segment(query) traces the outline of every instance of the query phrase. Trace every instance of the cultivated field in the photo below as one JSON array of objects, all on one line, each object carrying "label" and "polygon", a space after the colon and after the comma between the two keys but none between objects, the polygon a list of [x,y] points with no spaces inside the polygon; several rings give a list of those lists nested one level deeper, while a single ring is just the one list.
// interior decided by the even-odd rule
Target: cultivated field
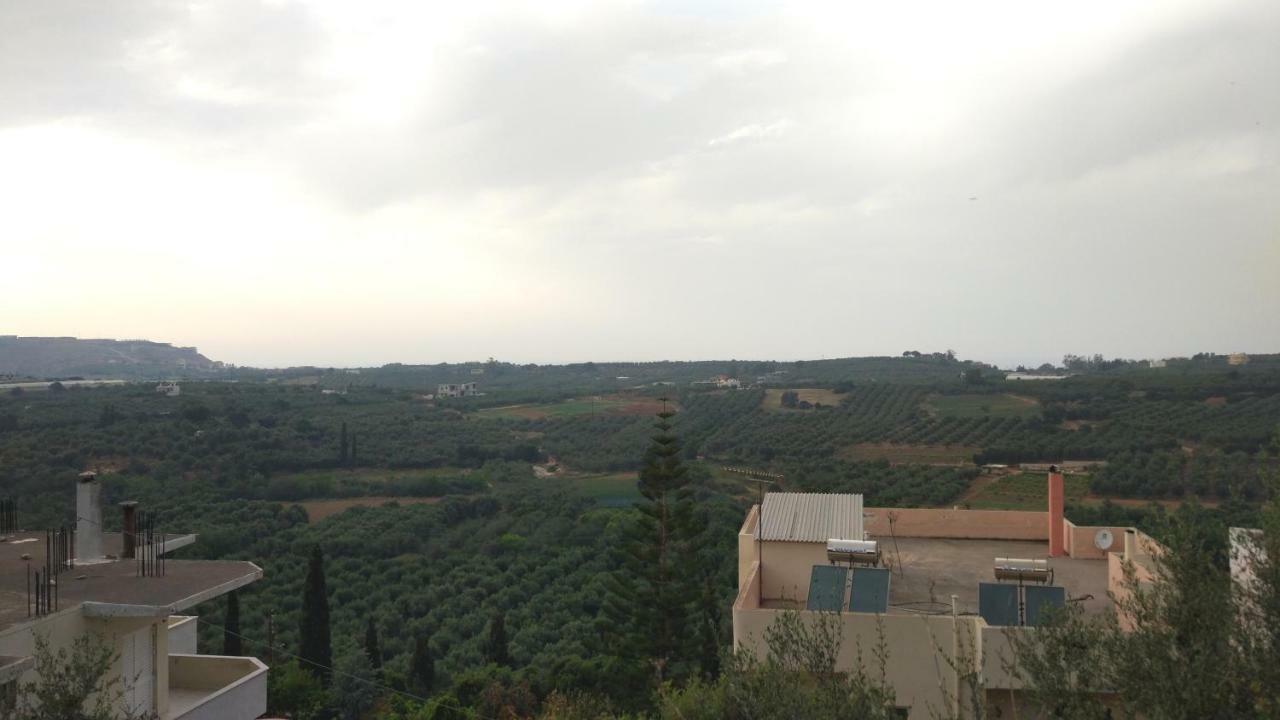
[{"label": "cultivated field", "polygon": [[799,401],[808,402],[815,405],[820,404],[828,406],[837,406],[845,396],[828,389],[814,388],[767,389],[762,405],[763,409],[779,411],[795,411],[794,409],[786,408],[781,405],[781,400],[783,392],[793,392],[797,393]]},{"label": "cultivated field", "polygon": [[[986,476],[978,479],[971,490],[959,502],[975,509],[1026,510],[1044,510],[1047,506],[1047,475],[1038,473],[1019,473],[992,477]],[[1088,493],[1089,478],[1085,475],[1064,476],[1064,493],[1066,502],[1081,502]]]},{"label": "cultivated field", "polygon": [[[477,413],[480,417],[526,419],[564,418],[586,415],[653,415],[661,411],[663,407],[662,401],[656,398],[641,396],[608,395],[602,396],[579,398],[554,403],[514,405],[483,409]],[[677,411],[678,407],[673,401],[667,401],[667,408]]]},{"label": "cultivated field", "polygon": [[306,511],[309,523],[316,523],[328,517],[342,512],[352,507],[377,507],[393,501],[401,505],[432,504],[440,502],[441,498],[437,497],[405,497],[383,496],[365,496],[359,497],[335,499],[309,500],[298,503]]},{"label": "cultivated field", "polygon": [[972,464],[973,457],[982,448],[960,445],[921,445],[886,443],[860,443],[841,449],[836,455],[841,459],[855,461],[875,461],[884,460],[892,464],[965,465]]},{"label": "cultivated field", "polygon": [[638,475],[633,472],[590,475],[572,475],[565,478],[581,495],[594,498],[603,505],[620,507],[629,506],[641,497],[637,488]]},{"label": "cultivated field", "polygon": [[1039,412],[1039,403],[1034,399],[1008,394],[993,395],[981,394],[964,394],[960,395],[934,395],[927,400],[925,406],[936,417],[973,418],[993,417],[997,418],[1034,416]]}]

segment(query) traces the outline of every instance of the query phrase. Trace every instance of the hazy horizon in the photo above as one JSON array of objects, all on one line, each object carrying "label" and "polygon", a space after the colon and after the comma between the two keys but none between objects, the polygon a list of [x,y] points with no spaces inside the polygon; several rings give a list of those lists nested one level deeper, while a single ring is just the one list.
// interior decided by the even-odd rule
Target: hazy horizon
[{"label": "hazy horizon", "polygon": [[1280,3],[1098,2],[1049,7],[1007,1],[970,4],[593,3],[436,5],[402,2],[343,4],[238,1],[91,5],[57,1],[0,4],[0,26],[19,29],[0,44],[0,227],[6,264],[0,334],[148,339],[198,347],[208,357],[241,365],[348,367],[496,359],[525,363],[674,359],[813,359],[945,350],[1005,367],[1059,363],[1065,352],[1139,358],[1274,350],[1280,338],[1280,136]]}]

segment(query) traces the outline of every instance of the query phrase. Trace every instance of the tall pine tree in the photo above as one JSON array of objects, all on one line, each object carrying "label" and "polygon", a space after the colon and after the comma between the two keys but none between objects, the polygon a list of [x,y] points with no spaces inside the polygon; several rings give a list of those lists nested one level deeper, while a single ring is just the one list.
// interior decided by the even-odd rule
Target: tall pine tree
[{"label": "tall pine tree", "polygon": [[330,618],[324,570],[324,558],[320,545],[315,545],[310,557],[305,581],[300,630],[301,644],[299,655],[305,661],[304,666],[309,670],[327,687],[331,678],[332,654],[330,631]]},{"label": "tall pine tree", "polygon": [[224,641],[223,656],[243,656],[242,640],[240,634],[240,610],[238,596],[238,591],[232,591],[228,596],[226,613],[224,623]]},{"label": "tall pine tree", "polygon": [[696,602],[699,595],[697,563],[694,548],[697,533],[693,510],[692,492],[671,421],[675,414],[667,407],[665,397],[663,411],[658,413],[651,444],[647,451],[637,485],[643,500],[638,501],[620,549],[620,568],[609,578],[603,610],[610,625],[608,634],[615,655],[647,663],[656,683],[689,674],[697,654]]}]

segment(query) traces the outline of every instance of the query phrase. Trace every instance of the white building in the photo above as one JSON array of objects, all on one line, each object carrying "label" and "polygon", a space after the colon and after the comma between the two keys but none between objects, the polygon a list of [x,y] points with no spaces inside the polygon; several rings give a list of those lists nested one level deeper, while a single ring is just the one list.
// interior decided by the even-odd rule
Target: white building
[{"label": "white building", "polygon": [[450,397],[451,398],[473,396],[478,395],[477,383],[473,382],[468,383],[448,384],[439,384],[436,396],[440,398]]},{"label": "white building", "polygon": [[737,378],[733,378],[726,375],[718,375],[713,381],[716,386],[720,388],[728,388],[737,389],[741,387],[741,383]]},{"label": "white building", "polygon": [[[39,680],[33,660],[37,636],[46,637],[52,652],[67,649],[81,636],[92,633],[107,643],[115,657],[105,679],[120,695],[120,709],[152,714],[161,720],[193,720],[209,718],[252,720],[266,712],[267,667],[256,658],[202,655],[196,654],[196,618],[181,612],[259,580],[263,571],[253,563],[163,559],[162,555],[195,542],[195,535],[168,535],[147,544],[138,533],[103,533],[102,528],[101,486],[93,473],[84,473],[77,484],[77,527],[72,544],[69,533],[51,543],[48,532],[19,532],[0,543],[0,696],[14,698],[20,685]],[[133,528],[134,504],[124,504],[125,528]],[[138,555],[153,560],[149,574],[141,571]],[[29,574],[38,570],[43,580],[31,583]],[[45,572],[54,582],[44,583]]]},{"label": "white building", "polygon": [[158,384],[155,389],[157,393],[172,397],[176,397],[180,395],[180,387],[177,382],[169,381],[163,381]]},{"label": "white building", "polygon": [[1017,372],[1005,374],[1005,380],[1010,381],[1043,381],[1062,380],[1069,376],[1061,375],[1047,375]]}]

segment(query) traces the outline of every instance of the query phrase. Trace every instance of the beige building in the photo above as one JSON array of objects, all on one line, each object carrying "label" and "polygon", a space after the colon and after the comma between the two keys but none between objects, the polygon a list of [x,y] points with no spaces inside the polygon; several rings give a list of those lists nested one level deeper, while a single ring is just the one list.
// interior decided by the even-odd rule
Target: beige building
[{"label": "beige building", "polygon": [[477,383],[473,382],[468,383],[446,384],[439,384],[437,390],[436,397],[443,398],[466,397],[479,395]]},{"label": "beige building", "polygon": [[[819,612],[837,612],[842,635],[840,666],[848,669],[860,660],[867,665],[882,634],[888,650],[886,676],[907,718],[965,715],[974,691],[985,693],[988,705],[1008,713],[1019,701],[1019,682],[1007,670],[1011,634],[1031,632],[1048,599],[1080,604],[1090,613],[1113,611],[1108,591],[1120,591],[1125,559],[1134,561],[1142,578],[1155,542],[1130,527],[1081,527],[1048,512],[863,508],[860,495],[774,493],[749,511],[738,535],[738,593],[732,609],[734,648],[766,654],[765,630],[782,612],[795,611],[812,618]],[[1040,580],[997,580],[996,569],[1014,563],[1036,568]],[[843,546],[870,548],[873,540],[875,553],[857,557],[833,551]],[[961,681],[971,671],[981,684]],[[838,607],[814,610],[815,601]],[[837,582],[816,588],[834,576]]]},{"label": "beige building", "polygon": [[153,713],[163,720],[252,720],[266,711],[267,667],[256,658],[200,655],[196,652],[196,618],[183,612],[262,578],[262,570],[252,563],[168,559],[165,555],[195,542],[196,536],[141,532],[132,503],[123,507],[125,533],[103,533],[100,481],[88,472],[77,483],[77,526],[74,533],[12,532],[0,538],[0,685],[8,702],[12,702],[19,685],[37,680],[33,659],[37,635],[46,638],[52,651],[70,647],[76,638],[92,632],[107,642],[116,656],[106,678],[121,693],[120,704],[132,712]]}]

